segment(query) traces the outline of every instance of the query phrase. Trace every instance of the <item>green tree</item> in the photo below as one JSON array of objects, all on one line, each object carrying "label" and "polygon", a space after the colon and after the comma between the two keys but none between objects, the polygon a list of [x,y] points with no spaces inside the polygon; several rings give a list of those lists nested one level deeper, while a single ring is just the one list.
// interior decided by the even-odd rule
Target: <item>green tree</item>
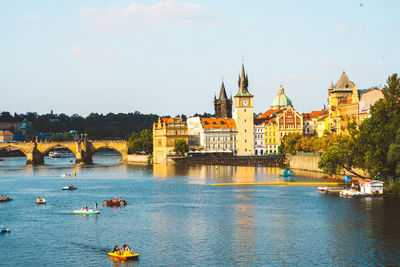
[{"label": "green tree", "polygon": [[[393,160],[389,160],[388,153],[392,144],[392,152],[396,143],[396,135],[400,126],[400,106],[399,102],[400,96],[400,78],[398,78],[397,74],[394,74],[388,78],[387,83],[383,91],[384,98],[377,101],[371,109],[371,117],[365,120],[360,126],[359,134],[356,139],[355,146],[359,156],[357,162],[360,168],[367,170],[372,176],[382,175],[386,177],[396,177],[396,173],[397,163]],[[395,156],[391,152],[391,159]]]},{"label": "green tree", "polygon": [[298,133],[291,133],[285,136],[284,137],[281,144],[282,150],[282,152],[287,153],[295,154],[299,147],[299,145],[297,145],[302,137],[302,135]]},{"label": "green tree", "polygon": [[389,164],[395,166],[395,173],[396,177],[400,177],[400,128],[397,132],[396,139],[389,147],[388,156],[387,154]]},{"label": "green tree", "polygon": [[129,139],[129,145],[128,152],[131,153],[135,153],[144,152],[147,154],[151,154],[153,150],[153,145],[152,130],[147,129],[143,129],[139,134],[135,132],[133,133]]},{"label": "green tree", "polygon": [[184,139],[176,139],[174,143],[174,152],[178,153],[179,154],[183,154],[187,152],[188,152],[189,148],[187,141]]}]

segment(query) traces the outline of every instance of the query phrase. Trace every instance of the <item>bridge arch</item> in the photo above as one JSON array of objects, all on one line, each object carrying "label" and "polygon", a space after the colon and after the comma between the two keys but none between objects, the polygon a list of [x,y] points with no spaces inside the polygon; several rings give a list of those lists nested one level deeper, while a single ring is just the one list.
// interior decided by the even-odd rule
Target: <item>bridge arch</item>
[{"label": "bridge arch", "polygon": [[28,158],[29,152],[24,149],[24,148],[17,145],[8,144],[8,143],[6,144],[0,144],[0,151],[5,150],[11,149],[13,150],[17,150],[21,152]]},{"label": "bridge arch", "polygon": [[116,151],[120,154],[123,160],[127,160],[128,145],[126,141],[102,141],[98,140],[100,141],[93,141],[92,144],[92,151],[91,155],[93,155],[100,150],[104,149],[108,149]]}]

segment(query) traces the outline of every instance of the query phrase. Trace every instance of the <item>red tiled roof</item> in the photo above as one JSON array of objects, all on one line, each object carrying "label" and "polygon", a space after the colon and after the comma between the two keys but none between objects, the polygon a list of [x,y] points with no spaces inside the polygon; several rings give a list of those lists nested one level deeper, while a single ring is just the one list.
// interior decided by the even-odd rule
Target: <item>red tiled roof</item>
[{"label": "red tiled roof", "polygon": [[236,123],[234,119],[215,118],[201,118],[201,122],[204,129],[218,128],[235,129],[237,128]]},{"label": "red tiled roof", "polygon": [[282,109],[270,109],[266,111],[266,112],[259,115],[258,118],[268,118],[274,114],[276,114],[282,111]]}]

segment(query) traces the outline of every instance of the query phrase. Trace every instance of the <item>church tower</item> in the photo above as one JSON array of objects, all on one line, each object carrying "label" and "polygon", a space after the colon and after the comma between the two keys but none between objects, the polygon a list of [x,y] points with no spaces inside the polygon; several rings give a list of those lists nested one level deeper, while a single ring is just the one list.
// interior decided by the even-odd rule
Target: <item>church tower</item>
[{"label": "church tower", "polygon": [[223,80],[221,86],[220,91],[219,98],[214,97],[215,117],[218,118],[232,118],[232,97],[228,99]]},{"label": "church tower", "polygon": [[242,68],[238,83],[239,89],[238,93],[234,96],[234,104],[235,108],[234,113],[234,118],[236,122],[238,131],[237,140],[237,155],[254,155],[254,134],[253,99],[253,95],[249,93],[248,88],[248,77],[245,73],[244,66],[242,63]]}]

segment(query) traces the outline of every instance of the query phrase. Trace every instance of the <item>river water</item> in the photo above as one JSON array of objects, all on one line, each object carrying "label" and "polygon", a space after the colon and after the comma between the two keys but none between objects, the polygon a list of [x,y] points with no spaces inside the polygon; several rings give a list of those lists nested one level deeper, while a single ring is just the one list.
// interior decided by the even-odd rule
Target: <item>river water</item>
[{"label": "river water", "polygon": [[[400,264],[400,198],[342,199],[335,194],[320,194],[315,187],[273,186],[239,186],[219,187],[210,185],[217,182],[260,182],[283,181],[274,168],[196,166],[188,167],[178,167],[158,165],[153,167],[119,164],[117,155],[99,155],[94,158],[95,164],[90,166],[76,166],[70,162],[73,158],[57,159],[45,158],[46,166],[34,167],[25,166],[25,158],[8,158],[0,162],[0,193],[14,196],[14,201],[0,204],[0,221],[11,229],[11,233],[0,235],[0,266],[154,266],[158,265],[175,266],[202,265],[207,266],[244,265],[248,266],[331,265],[339,266],[374,265],[396,266]],[[115,244],[121,245],[127,242],[140,256],[140,260],[131,262],[119,262],[108,257],[106,252],[112,250]],[[72,211],[84,205],[93,208],[94,202],[99,202],[100,215],[87,216],[73,215]],[[127,200],[128,206],[120,208],[101,207],[101,202],[117,196]],[[45,195],[48,205],[36,205],[35,198]],[[66,172],[71,173],[77,169],[77,178],[61,178],[60,175]],[[66,184],[75,184],[79,189],[75,191],[61,191]],[[305,176],[295,176],[292,181],[308,181],[313,179]]]}]

